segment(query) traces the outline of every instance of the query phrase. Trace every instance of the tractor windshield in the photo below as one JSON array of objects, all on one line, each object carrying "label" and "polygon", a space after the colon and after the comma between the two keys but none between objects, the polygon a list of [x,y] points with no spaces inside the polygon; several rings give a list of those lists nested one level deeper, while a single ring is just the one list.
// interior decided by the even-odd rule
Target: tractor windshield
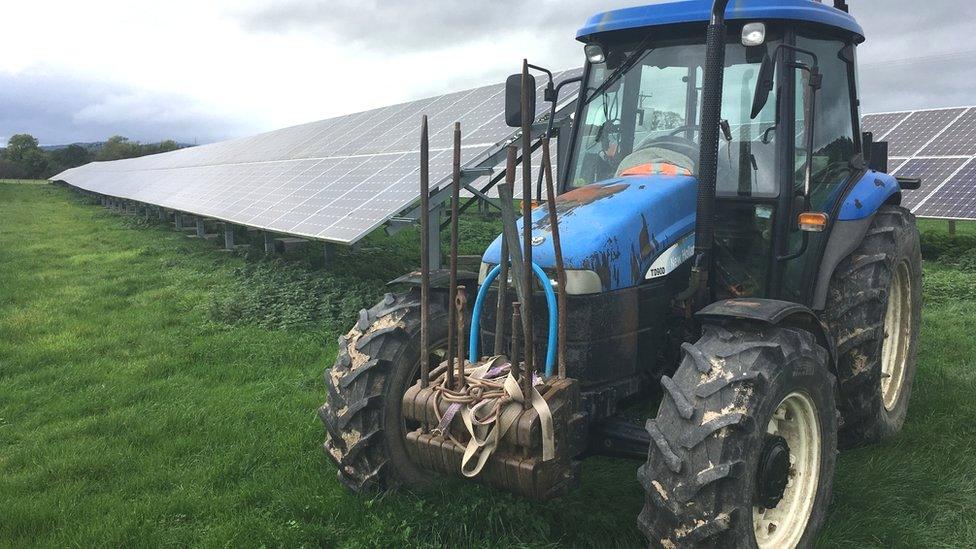
[{"label": "tractor windshield", "polygon": [[[614,177],[633,175],[693,175],[697,173],[699,115],[705,47],[703,40],[692,41],[605,46],[607,62],[590,65],[582,97],[584,101],[575,141],[569,183],[577,187]],[[750,119],[751,105],[763,54],[776,48],[775,42],[754,48],[746,48],[737,41],[728,44],[724,80],[722,116],[724,129],[720,138],[718,193],[745,196],[772,196],[776,194],[774,140],[776,97],[772,96],[755,121]]]}]

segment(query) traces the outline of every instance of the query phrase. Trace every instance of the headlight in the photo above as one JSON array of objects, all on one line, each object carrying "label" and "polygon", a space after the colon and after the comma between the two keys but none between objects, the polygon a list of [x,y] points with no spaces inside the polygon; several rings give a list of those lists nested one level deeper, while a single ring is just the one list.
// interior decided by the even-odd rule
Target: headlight
[{"label": "headlight", "polygon": [[[596,272],[588,270],[576,270],[566,269],[566,287],[567,295],[585,295],[601,293],[603,289],[601,280],[599,276]],[[482,262],[479,272],[479,285],[483,284],[489,271],[496,265]],[[554,289],[558,289],[558,285],[554,269],[546,269],[546,274],[550,277],[550,281]]]},{"label": "headlight", "polygon": [[747,47],[760,46],[765,42],[766,28],[765,23],[748,23],[743,28],[741,38],[742,45]]},{"label": "headlight", "polygon": [[605,54],[601,46],[595,43],[591,43],[584,46],[584,53],[591,64],[600,64],[604,63],[606,59]]}]

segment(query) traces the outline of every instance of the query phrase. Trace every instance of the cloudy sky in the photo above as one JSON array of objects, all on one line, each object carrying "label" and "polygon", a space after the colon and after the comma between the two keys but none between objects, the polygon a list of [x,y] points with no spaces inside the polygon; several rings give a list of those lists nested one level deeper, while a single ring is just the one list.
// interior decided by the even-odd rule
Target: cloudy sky
[{"label": "cloudy sky", "polygon": [[[117,133],[147,142],[170,138],[186,142],[206,143],[494,82],[517,69],[522,57],[555,68],[576,67],[582,63],[581,47],[574,39],[576,29],[593,13],[610,8],[657,2],[649,0],[479,0],[89,0],[37,0],[4,3],[3,47],[0,56],[0,143],[14,133],[29,132],[46,144],[102,140]],[[850,0],[853,11],[867,31],[868,41],[860,50],[864,112],[976,104],[976,18],[969,0]]]}]

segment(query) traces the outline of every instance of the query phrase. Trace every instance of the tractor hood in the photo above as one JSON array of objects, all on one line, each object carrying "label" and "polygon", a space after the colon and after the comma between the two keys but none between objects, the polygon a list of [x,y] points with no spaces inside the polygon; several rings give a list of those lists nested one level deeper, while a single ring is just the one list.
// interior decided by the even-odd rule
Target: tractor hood
[{"label": "tractor hood", "polygon": [[[557,218],[566,270],[585,270],[597,273],[605,292],[639,285],[656,259],[679,240],[693,231],[696,205],[697,179],[686,176],[655,175],[651,176],[617,178],[575,189],[556,198]],[[533,228],[533,261],[545,269],[554,269],[555,263],[547,207],[539,207],[532,212]],[[484,262],[495,265],[500,262],[501,236],[488,247],[483,257]],[[522,222],[521,218],[518,222],[520,242]]]}]

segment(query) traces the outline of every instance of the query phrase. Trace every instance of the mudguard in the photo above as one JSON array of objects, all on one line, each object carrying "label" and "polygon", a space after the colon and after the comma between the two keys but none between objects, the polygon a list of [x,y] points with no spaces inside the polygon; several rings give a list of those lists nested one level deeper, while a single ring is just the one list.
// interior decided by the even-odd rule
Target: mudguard
[{"label": "mudguard", "polygon": [[[819,311],[824,309],[830,281],[838,264],[858,247],[871,225],[871,221],[880,207],[885,204],[901,204],[901,186],[895,177],[878,171],[868,170],[848,191],[838,209],[837,220],[833,223],[828,241],[823,253],[818,271],[811,305],[813,309]],[[837,192],[842,192],[848,187],[840,186]]]},{"label": "mudguard", "polygon": [[695,315],[702,322],[719,322],[733,319],[751,321],[774,326],[798,328],[812,333],[820,345],[829,352],[831,370],[836,366],[836,346],[826,327],[817,315],[810,309],[798,303],[776,300],[752,298],[738,298],[715,302],[698,311]]},{"label": "mudguard", "polygon": [[[854,185],[844,197],[838,213],[837,221],[853,221],[863,219],[872,216],[883,204],[891,203],[893,199],[897,205],[901,200],[901,188],[896,178],[890,175],[872,170],[868,170]],[[896,194],[897,198],[892,199]]]}]

